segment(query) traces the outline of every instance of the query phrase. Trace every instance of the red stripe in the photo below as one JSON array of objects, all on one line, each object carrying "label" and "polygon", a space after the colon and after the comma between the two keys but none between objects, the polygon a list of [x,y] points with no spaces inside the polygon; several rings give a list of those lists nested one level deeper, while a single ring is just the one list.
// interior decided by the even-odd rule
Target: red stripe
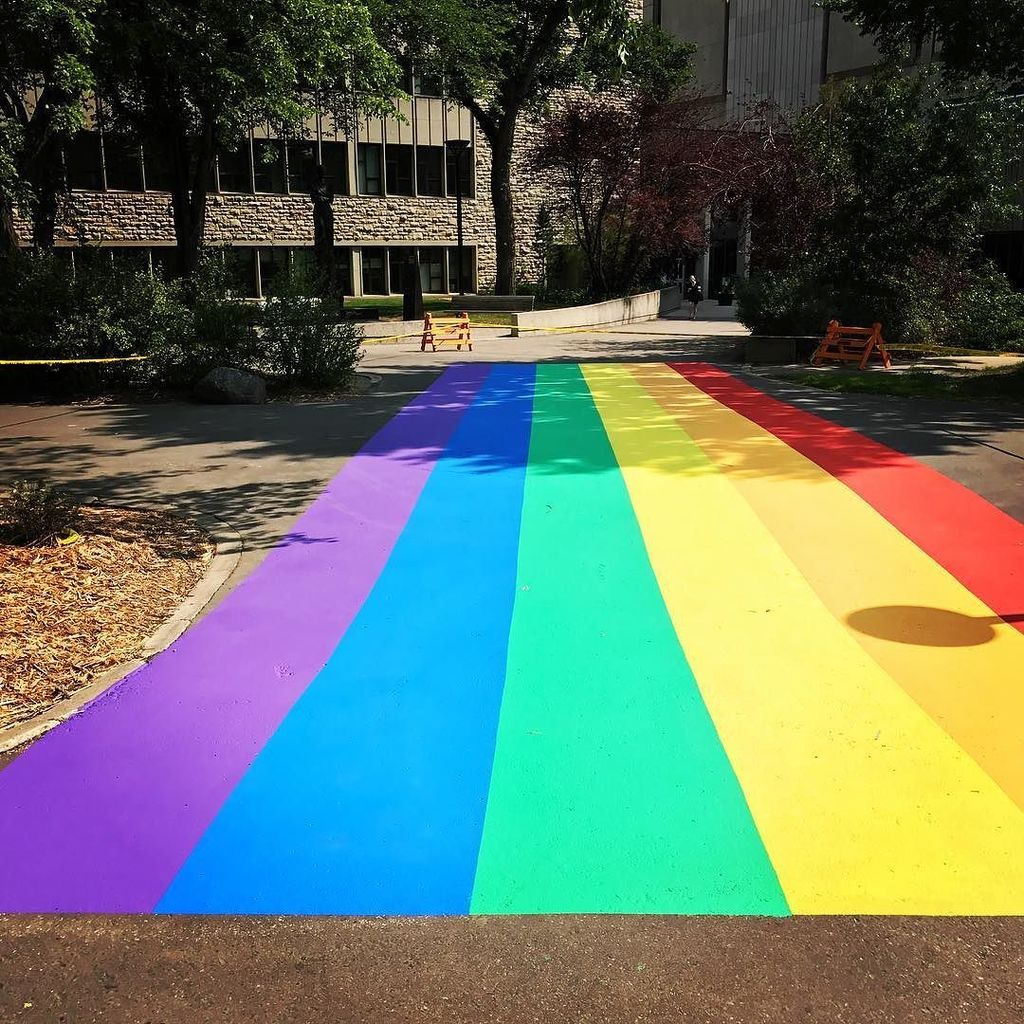
[{"label": "red stripe", "polygon": [[[671,363],[670,367],[717,401],[765,429],[849,487],[998,614],[1024,633],[1024,525],[960,484],[912,458],[855,431],[775,399],[706,363]],[[794,515],[814,515],[814,509],[794,509]]]}]

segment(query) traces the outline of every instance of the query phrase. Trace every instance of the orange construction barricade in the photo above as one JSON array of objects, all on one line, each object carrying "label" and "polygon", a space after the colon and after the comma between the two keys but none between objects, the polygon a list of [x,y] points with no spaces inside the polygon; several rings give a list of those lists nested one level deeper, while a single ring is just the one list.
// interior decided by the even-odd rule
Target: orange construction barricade
[{"label": "orange construction barricade", "polygon": [[[439,344],[448,343],[456,345],[457,350],[461,351],[463,344],[467,345],[468,351],[472,351],[471,325],[468,312],[463,311],[457,321],[440,321],[441,324],[448,324],[440,333],[443,337],[438,337],[431,312],[425,313],[421,343],[421,351],[426,351],[426,346],[430,345],[431,351],[436,351]],[[446,335],[456,336],[450,338]]]},{"label": "orange construction barricade", "polygon": [[887,370],[891,365],[891,360],[881,335],[882,325],[876,322],[871,328],[854,327],[842,325],[835,319],[829,323],[825,338],[820,343],[811,359],[812,365],[820,365],[825,361],[848,362],[857,362],[860,369],[864,369],[873,355],[879,356]]}]

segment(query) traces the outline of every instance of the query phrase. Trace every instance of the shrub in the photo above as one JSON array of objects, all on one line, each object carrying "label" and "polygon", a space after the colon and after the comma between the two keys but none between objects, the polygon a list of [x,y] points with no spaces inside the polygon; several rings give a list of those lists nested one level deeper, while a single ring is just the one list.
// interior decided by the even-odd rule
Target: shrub
[{"label": "shrub", "polygon": [[312,297],[318,289],[316,276],[299,270],[293,270],[279,282],[274,294],[266,302],[261,319],[260,333],[264,365],[270,374],[283,377],[287,382],[313,386],[338,386],[348,381],[361,356],[360,346],[361,330],[349,322],[339,322],[341,307],[335,298]]},{"label": "shrub", "polygon": [[1014,290],[1005,275],[991,265],[986,265],[965,278],[956,289],[956,294],[948,309],[948,314],[940,332],[940,341],[949,345],[998,351],[1024,351],[1024,294]]},{"label": "shrub", "polygon": [[42,545],[67,535],[73,528],[77,519],[79,506],[67,493],[47,483],[22,479],[15,481],[9,493],[0,504],[0,513],[5,522],[10,539],[16,543],[30,545]]},{"label": "shrub", "polygon": [[208,253],[189,282],[168,282],[144,268],[111,261],[109,250],[76,249],[74,266],[57,254],[18,254],[0,260],[0,321],[5,327],[4,354],[14,358],[44,359],[121,357],[136,354],[149,355],[148,361],[52,368],[27,368],[6,376],[0,384],[9,391],[85,392],[102,388],[143,384],[189,386],[213,366],[223,364],[251,369],[258,358],[254,325],[260,311],[256,305],[229,297],[228,275],[218,252]]}]

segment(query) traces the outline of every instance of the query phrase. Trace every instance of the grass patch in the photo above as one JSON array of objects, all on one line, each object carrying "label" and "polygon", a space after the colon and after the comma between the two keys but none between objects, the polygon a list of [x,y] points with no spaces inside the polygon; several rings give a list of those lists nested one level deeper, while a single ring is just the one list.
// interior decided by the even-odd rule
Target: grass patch
[{"label": "grass patch", "polygon": [[[349,310],[370,309],[379,309],[381,321],[401,321],[403,311],[403,297],[399,295],[378,297],[346,297],[344,307]],[[455,316],[459,311],[449,298],[441,297],[424,297],[424,311],[439,316]],[[476,311],[470,313],[471,322],[479,322],[501,326],[511,326],[511,314],[503,312]]]},{"label": "grass patch", "polygon": [[778,379],[826,391],[855,394],[869,394],[902,397],[965,400],[994,398],[1024,400],[1024,366],[955,373],[912,371],[895,373],[877,372],[844,372],[784,371],[773,375]]}]

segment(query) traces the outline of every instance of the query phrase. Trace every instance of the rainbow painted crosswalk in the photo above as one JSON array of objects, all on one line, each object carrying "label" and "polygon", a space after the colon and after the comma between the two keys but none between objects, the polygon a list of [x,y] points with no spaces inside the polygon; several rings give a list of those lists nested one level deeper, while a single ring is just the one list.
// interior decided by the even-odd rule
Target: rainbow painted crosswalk
[{"label": "rainbow painted crosswalk", "polygon": [[791,407],[706,364],[472,365],[453,366],[350,461],[255,572],[169,650],[37,743],[0,773],[0,911],[339,914],[1024,914],[1024,526],[928,467],[850,430]]}]

